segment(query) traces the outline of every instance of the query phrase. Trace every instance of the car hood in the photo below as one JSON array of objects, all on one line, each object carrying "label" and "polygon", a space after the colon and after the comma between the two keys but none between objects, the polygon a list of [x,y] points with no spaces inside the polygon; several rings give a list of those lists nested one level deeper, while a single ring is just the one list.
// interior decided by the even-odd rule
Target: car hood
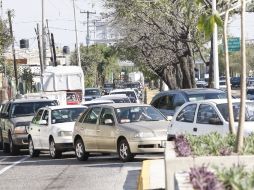
[{"label": "car hood", "polygon": [[134,133],[142,132],[146,133],[147,132],[153,133],[156,136],[166,136],[167,134],[167,128],[169,124],[169,122],[167,121],[142,121],[140,122],[125,123],[118,125],[122,128],[125,129]]},{"label": "car hood", "polygon": [[52,126],[53,130],[58,131],[69,131],[73,132],[75,122],[64,122],[66,123],[62,123],[52,124]]},{"label": "car hood", "polygon": [[30,125],[28,124],[32,121],[33,117],[34,116],[22,116],[24,117],[19,117],[11,118],[10,120],[13,124],[26,125]]}]

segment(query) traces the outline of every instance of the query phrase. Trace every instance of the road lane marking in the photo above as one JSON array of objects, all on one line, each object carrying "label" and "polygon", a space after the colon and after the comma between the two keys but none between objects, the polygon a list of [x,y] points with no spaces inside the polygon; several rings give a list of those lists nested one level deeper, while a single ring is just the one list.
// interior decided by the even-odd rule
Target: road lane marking
[{"label": "road lane marking", "polygon": [[0,163],[1,162],[7,159],[8,158],[2,158],[4,159],[0,159]]},{"label": "road lane marking", "polygon": [[5,172],[18,164],[23,162],[24,161],[30,157],[27,156],[23,158],[18,161],[14,162],[13,164],[6,167],[1,170],[0,171],[0,175],[4,173]]}]

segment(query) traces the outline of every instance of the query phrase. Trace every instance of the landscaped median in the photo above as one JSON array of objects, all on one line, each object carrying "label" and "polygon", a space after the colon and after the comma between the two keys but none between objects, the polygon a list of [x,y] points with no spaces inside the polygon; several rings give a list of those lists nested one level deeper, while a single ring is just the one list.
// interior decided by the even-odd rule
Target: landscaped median
[{"label": "landscaped median", "polygon": [[[234,144],[235,138],[231,136],[226,137],[222,137],[217,134],[211,134],[211,135],[196,137],[191,136],[189,137],[181,137],[175,140],[176,146],[172,146],[172,142],[168,142],[165,152],[166,190],[183,190],[200,189],[219,190],[228,189],[232,190],[237,189],[252,190],[254,187],[254,171],[253,173],[254,163],[253,148],[253,144],[254,136],[245,138],[245,143],[244,150],[242,150],[241,155],[238,155],[232,151],[232,145]],[[174,156],[176,151],[178,155],[180,154],[187,157],[178,157]],[[248,154],[250,155],[243,155]]]}]

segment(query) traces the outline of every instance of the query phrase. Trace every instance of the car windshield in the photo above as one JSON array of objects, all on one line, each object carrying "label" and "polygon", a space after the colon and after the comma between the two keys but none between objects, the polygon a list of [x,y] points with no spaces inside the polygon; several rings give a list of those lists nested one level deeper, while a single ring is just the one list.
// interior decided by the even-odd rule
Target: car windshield
[{"label": "car windshield", "polygon": [[226,97],[226,93],[201,93],[197,94],[192,94],[188,95],[189,100],[190,102],[195,101],[209,99],[225,99]]},{"label": "car windshield", "polygon": [[[247,102],[246,105],[246,110],[245,121],[254,121],[254,102]],[[229,121],[229,117],[228,106],[225,102],[225,104],[218,104],[217,107],[222,115],[226,121]],[[240,109],[240,103],[233,103],[233,109],[234,117],[234,121],[239,121]]]},{"label": "car windshield", "polygon": [[132,107],[116,108],[115,111],[117,118],[118,122],[121,123],[139,122],[142,121],[156,121],[165,120],[165,117],[158,111],[154,108],[150,106],[138,106],[136,107]]},{"label": "car windshield", "polygon": [[129,98],[125,98],[119,99],[121,98],[117,99],[113,99],[113,98],[111,99],[115,102],[113,103],[130,103],[130,99]]},{"label": "car windshield", "polygon": [[219,85],[226,85],[226,82],[219,82]]},{"label": "car windshield", "polygon": [[140,84],[138,83],[130,83],[125,85],[127,89],[128,88],[140,88]]},{"label": "car windshield", "polygon": [[104,84],[104,88],[113,88],[113,84]]},{"label": "car windshield", "polygon": [[124,94],[130,98],[135,98],[136,100],[136,95],[134,91],[120,91],[118,92],[113,92],[110,94]]},{"label": "car windshield", "polygon": [[99,96],[100,94],[99,90],[97,89],[88,89],[86,90],[85,91],[85,96],[93,96],[94,95]]},{"label": "car windshield", "polygon": [[13,106],[11,114],[11,117],[16,117],[29,116],[33,116],[37,111],[40,108],[48,106],[53,106],[57,105],[55,101],[48,101],[43,102],[33,102],[19,103],[15,103]]},{"label": "car windshield", "polygon": [[252,95],[254,95],[254,89],[248,89],[247,92],[247,94]]},{"label": "car windshield", "polygon": [[85,108],[63,108],[65,109],[61,109],[53,110],[51,113],[51,121],[53,124],[56,123],[73,122],[76,121],[76,120],[79,116],[81,113],[85,111]]}]

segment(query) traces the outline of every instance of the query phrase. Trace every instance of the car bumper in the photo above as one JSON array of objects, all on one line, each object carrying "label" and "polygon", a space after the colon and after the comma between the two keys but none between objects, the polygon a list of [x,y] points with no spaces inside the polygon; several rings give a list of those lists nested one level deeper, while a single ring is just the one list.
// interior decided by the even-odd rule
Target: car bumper
[{"label": "car bumper", "polygon": [[70,143],[56,143],[55,146],[57,150],[64,151],[70,151],[74,150],[73,143],[72,142]]},{"label": "car bumper", "polygon": [[151,140],[147,141],[133,141],[129,142],[130,149],[132,153],[137,153],[135,154],[142,153],[163,153],[165,148],[166,142],[166,140]]},{"label": "car bumper", "polygon": [[15,145],[20,147],[21,148],[28,148],[28,134],[13,134],[12,136],[12,140]]}]

